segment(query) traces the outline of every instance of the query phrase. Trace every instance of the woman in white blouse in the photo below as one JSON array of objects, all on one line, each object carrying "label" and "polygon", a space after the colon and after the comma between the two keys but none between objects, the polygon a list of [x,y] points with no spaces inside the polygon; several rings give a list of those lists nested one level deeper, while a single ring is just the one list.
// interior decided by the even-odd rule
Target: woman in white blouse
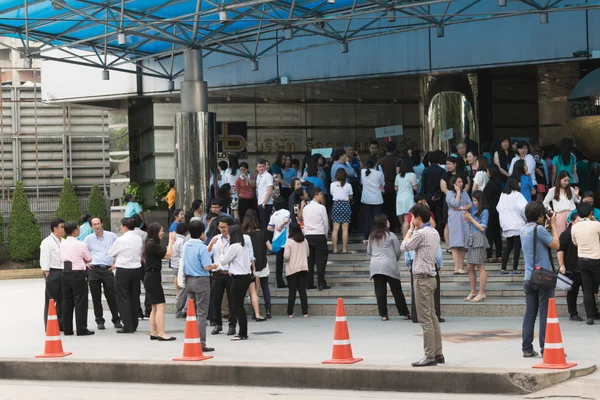
[{"label": "woman in white blouse", "polygon": [[512,275],[521,274],[517,269],[521,251],[520,229],[526,225],[525,208],[528,202],[520,192],[520,183],[515,179],[509,178],[506,186],[502,194],[496,207],[499,215],[499,220],[502,230],[502,235],[506,240],[506,245],[504,249],[500,274],[508,274],[507,270],[508,259],[514,248],[513,268]]},{"label": "woman in white blouse", "polygon": [[374,168],[378,160],[374,157],[369,157],[366,162],[366,168],[361,171],[361,182],[363,187],[361,201],[363,205],[364,221],[364,243],[367,244],[371,229],[372,223],[374,216],[381,214],[383,202],[383,195],[385,182],[383,173]]},{"label": "woman in white blouse", "polygon": [[405,236],[408,229],[408,220],[407,216],[414,203],[414,193],[418,188],[417,179],[413,169],[412,163],[410,159],[402,160],[399,172],[395,179],[396,201],[396,214],[402,227],[402,235]]},{"label": "woman in white blouse", "polygon": [[549,190],[543,202],[543,203],[547,209],[552,209],[556,216],[556,225],[559,235],[566,230],[568,216],[576,207],[576,205],[581,199],[579,195],[579,188],[570,186],[570,177],[568,171],[562,171],[558,174],[557,181],[557,185]]},{"label": "woman in white blouse", "polygon": [[352,201],[353,190],[351,185],[347,181],[347,174],[345,168],[339,168],[335,174],[335,181],[330,184],[330,192],[333,198],[332,216],[333,228],[332,235],[333,253],[337,253],[338,232],[341,224],[342,230],[342,253],[347,255],[348,229],[352,214],[351,211],[350,201]]},{"label": "woman in white blouse", "polygon": [[474,177],[473,182],[473,192],[478,190],[483,191],[489,180],[487,172],[488,168],[488,161],[486,157],[480,156],[475,162],[477,168],[477,172]]},{"label": "woman in white blouse", "polygon": [[220,257],[220,262],[228,271],[232,279],[231,289],[232,291],[230,309],[239,324],[239,333],[231,339],[233,341],[248,340],[247,323],[247,317],[244,305],[245,296],[251,282],[252,264],[252,258],[250,250],[246,246],[252,247],[252,243],[246,241],[239,225],[229,226],[230,245],[226,252],[222,253]]},{"label": "woman in white blouse", "polygon": [[225,184],[230,184],[232,190],[231,195],[231,199],[230,210],[233,212],[232,217],[239,220],[240,216],[239,215],[238,206],[239,200],[238,195],[235,188],[235,183],[237,179],[241,177],[241,171],[238,159],[235,155],[230,155],[228,159],[229,163],[229,168],[226,169],[222,176],[221,186]]}]

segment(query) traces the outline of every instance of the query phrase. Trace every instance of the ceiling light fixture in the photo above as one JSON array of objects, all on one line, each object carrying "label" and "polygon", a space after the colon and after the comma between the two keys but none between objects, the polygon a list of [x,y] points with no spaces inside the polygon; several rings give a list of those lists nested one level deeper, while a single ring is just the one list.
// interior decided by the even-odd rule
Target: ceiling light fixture
[{"label": "ceiling light fixture", "polygon": [[330,4],[335,4],[336,2],[336,0],[327,0],[327,3]]},{"label": "ceiling light fixture", "polygon": [[285,39],[288,40],[294,39],[293,38],[293,31],[291,27],[286,27],[284,30]]},{"label": "ceiling light fixture", "polygon": [[507,0],[498,0],[498,7],[505,7],[507,4]]},{"label": "ceiling light fixture", "polygon": [[56,10],[62,10],[66,4],[66,1],[64,0],[50,0],[52,4],[52,7]]},{"label": "ceiling light fixture", "polygon": [[341,53],[348,53],[349,49],[348,44],[347,42],[341,42]]},{"label": "ceiling light fixture", "polygon": [[221,23],[224,23],[228,21],[228,15],[227,11],[223,8],[219,11],[219,19]]},{"label": "ceiling light fixture", "polygon": [[394,9],[391,9],[387,11],[387,14],[388,22],[392,22],[390,23],[396,22],[396,18],[395,11]]},{"label": "ceiling light fixture", "polygon": [[436,29],[436,36],[439,38],[441,38],[445,36],[445,30],[443,25],[438,25]]},{"label": "ceiling light fixture", "polygon": [[549,16],[547,12],[544,12],[540,13],[540,23],[543,24],[547,24],[549,21]]},{"label": "ceiling light fixture", "polygon": [[168,91],[171,92],[175,90],[175,84],[174,79],[173,81],[172,79],[168,81]]},{"label": "ceiling light fixture", "polygon": [[118,44],[121,45],[125,45],[126,43],[126,38],[125,31],[122,29],[120,29],[118,33]]},{"label": "ceiling light fixture", "polygon": [[251,63],[251,67],[252,71],[258,71],[259,69],[259,65],[257,60],[252,60]]},{"label": "ceiling light fixture", "polygon": [[105,69],[102,72],[102,80],[106,81],[110,80],[110,75],[109,70]]},{"label": "ceiling light fixture", "polygon": [[24,68],[27,69],[31,69],[33,64],[32,57],[30,55],[26,55],[26,57],[24,59]]}]

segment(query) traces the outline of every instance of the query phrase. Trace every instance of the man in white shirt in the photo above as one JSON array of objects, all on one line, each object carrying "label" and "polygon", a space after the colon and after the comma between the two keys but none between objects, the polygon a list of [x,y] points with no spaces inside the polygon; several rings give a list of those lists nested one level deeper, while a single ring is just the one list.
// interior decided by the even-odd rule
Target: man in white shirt
[{"label": "man in white shirt", "polygon": [[117,330],[117,333],[134,333],[138,325],[138,311],[140,307],[140,292],[141,260],[143,249],[143,244],[141,238],[134,232],[134,221],[130,218],[125,218],[121,220],[121,230],[124,234],[116,240],[110,249],[108,254],[112,257],[117,257],[114,264],[116,268],[115,279],[115,285],[117,301],[120,312],[123,325],[122,329]]},{"label": "man in white shirt", "polygon": [[276,276],[277,288],[286,288],[287,286],[283,278],[283,271],[284,261],[283,257],[284,249],[287,239],[287,227],[291,220],[290,217],[290,212],[286,208],[286,200],[280,197],[276,199],[274,206],[276,211],[271,215],[267,229],[273,233],[273,238],[272,243],[275,249],[279,249],[276,253]]},{"label": "man in white shirt", "polygon": [[[230,217],[220,217],[218,227],[221,234],[214,236],[208,246],[208,250],[213,258],[213,262],[219,265],[212,272],[212,285],[211,290],[213,295],[212,299],[213,319],[215,326],[211,334],[216,335],[222,331],[222,319],[221,306],[225,292],[227,296],[228,304],[231,304],[231,277],[227,269],[220,262],[220,258],[221,254],[226,252],[229,247],[229,226],[233,225],[235,221]],[[227,335],[235,335],[237,320],[231,311],[229,314],[229,327]]]},{"label": "man in white shirt", "polygon": [[266,230],[267,226],[273,207],[273,200],[272,196],[274,187],[274,183],[273,176],[267,171],[266,167],[267,161],[263,159],[258,161],[257,166],[258,175],[256,179],[257,200],[258,204],[259,218],[261,226],[261,229]]},{"label": "man in white shirt", "polygon": [[[132,218],[135,229],[134,227],[133,233],[139,236],[142,240],[142,243],[144,246],[147,238],[147,233],[140,228],[141,224],[141,218],[135,216]],[[145,298],[144,305],[144,310],[142,310],[141,305],[139,301],[140,305],[138,312],[138,317],[143,320],[144,317],[149,318],[151,311],[151,305],[148,299],[149,298]],[[140,283],[143,284],[144,274],[144,269],[142,263],[142,267],[140,270]]]},{"label": "man in white shirt", "polygon": [[92,262],[88,272],[88,282],[94,308],[95,320],[99,330],[105,330],[105,320],[103,317],[102,294],[102,288],[104,288],[104,294],[112,316],[112,320],[114,327],[118,329],[122,328],[119,315],[115,291],[113,258],[108,255],[108,251],[116,240],[117,236],[111,232],[103,230],[103,220],[99,217],[93,217],[90,222],[94,233],[85,237],[83,241],[86,245],[92,256]]},{"label": "man in white shirt", "polygon": [[308,266],[309,270],[308,275],[307,289],[314,289],[314,276],[315,262],[317,266],[318,290],[330,289],[332,287],[327,285],[325,278],[325,272],[328,256],[327,233],[329,229],[329,221],[326,208],[322,204],[324,201],[323,192],[317,188],[313,188],[309,191],[310,203],[303,208],[304,230],[305,237],[309,245],[310,254],[308,260]]},{"label": "man in white shirt", "polygon": [[513,171],[514,165],[519,159],[523,159],[527,167],[527,173],[531,178],[535,188],[537,184],[535,173],[536,165],[535,158],[530,154],[528,154],[529,150],[528,144],[524,141],[520,141],[517,145],[517,149],[518,155],[515,156],[511,162],[509,169],[509,175],[512,175]]},{"label": "man in white shirt", "polygon": [[40,265],[44,274],[45,282],[44,324],[46,327],[49,302],[50,299],[54,299],[60,330],[63,331],[62,318],[62,280],[63,266],[60,255],[60,245],[63,241],[64,229],[64,221],[61,219],[53,219],[50,225],[52,233],[41,242],[40,249]]},{"label": "man in white shirt", "polygon": [[174,282],[176,290],[176,318],[186,318],[187,312],[187,292],[185,286],[181,288],[178,285],[178,271],[180,267],[180,262],[182,255],[183,246],[187,242],[188,224],[182,222],[177,225],[176,232],[176,241],[173,247],[170,265],[174,275]]}]

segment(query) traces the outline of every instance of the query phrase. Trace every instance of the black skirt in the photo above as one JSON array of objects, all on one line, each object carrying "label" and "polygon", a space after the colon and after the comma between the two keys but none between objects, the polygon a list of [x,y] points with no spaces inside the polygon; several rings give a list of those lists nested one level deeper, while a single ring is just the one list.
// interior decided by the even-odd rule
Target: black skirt
[{"label": "black skirt", "polygon": [[153,305],[165,303],[165,298],[163,289],[162,284],[162,277],[160,271],[146,271],[144,277],[144,281],[145,295],[149,302]]}]

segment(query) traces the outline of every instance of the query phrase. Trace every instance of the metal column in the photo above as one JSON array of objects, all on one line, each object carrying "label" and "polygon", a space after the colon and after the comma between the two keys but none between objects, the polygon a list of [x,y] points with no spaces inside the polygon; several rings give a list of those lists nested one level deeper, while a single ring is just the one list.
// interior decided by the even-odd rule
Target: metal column
[{"label": "metal column", "polygon": [[216,183],[216,167],[217,147],[215,126],[216,114],[208,112],[208,102],[207,83],[203,81],[202,54],[201,49],[189,49],[184,52],[184,80],[181,84],[181,112],[176,113],[174,126],[175,142],[175,172],[176,206],[180,208],[189,209],[194,199],[201,199],[207,210],[210,197],[210,186],[211,176]]}]

